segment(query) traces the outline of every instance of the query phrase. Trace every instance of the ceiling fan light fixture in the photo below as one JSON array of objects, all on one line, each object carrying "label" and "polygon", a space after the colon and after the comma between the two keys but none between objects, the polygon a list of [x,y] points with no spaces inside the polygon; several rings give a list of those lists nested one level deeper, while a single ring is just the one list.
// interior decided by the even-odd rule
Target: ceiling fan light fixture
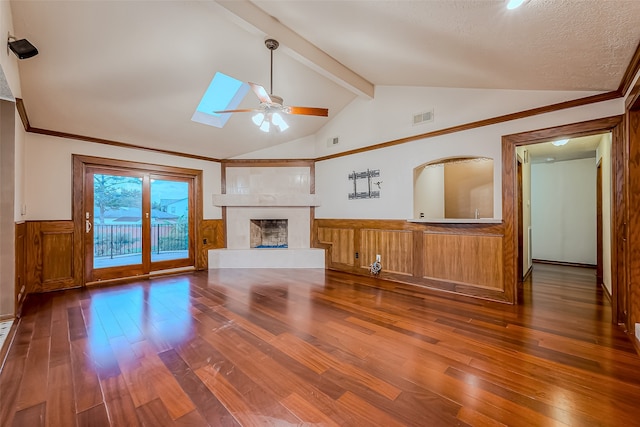
[{"label": "ceiling fan light fixture", "polygon": [[260,112],[252,117],[252,121],[257,125],[262,132],[268,132],[272,129],[272,125],[275,130],[282,132],[286,130],[290,127],[285,121],[283,117],[277,112],[268,112],[264,113]]},{"label": "ceiling fan light fixture", "polygon": [[276,112],[272,114],[272,122],[279,130],[280,131],[284,131],[288,129],[289,125],[285,122],[283,118],[279,113]]},{"label": "ceiling fan light fixture", "polygon": [[259,114],[255,114],[252,118],[252,121],[258,126],[260,126],[263,122],[265,117],[263,113],[257,113]]}]

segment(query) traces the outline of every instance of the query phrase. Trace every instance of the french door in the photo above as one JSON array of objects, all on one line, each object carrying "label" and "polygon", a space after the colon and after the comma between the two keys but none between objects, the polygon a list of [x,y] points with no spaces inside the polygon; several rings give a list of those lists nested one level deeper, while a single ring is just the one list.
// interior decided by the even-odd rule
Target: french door
[{"label": "french door", "polygon": [[85,282],[90,283],[98,281],[146,275],[152,272],[190,266],[194,266],[194,178],[162,172],[103,166],[87,166],[84,170],[83,214],[84,226]]}]

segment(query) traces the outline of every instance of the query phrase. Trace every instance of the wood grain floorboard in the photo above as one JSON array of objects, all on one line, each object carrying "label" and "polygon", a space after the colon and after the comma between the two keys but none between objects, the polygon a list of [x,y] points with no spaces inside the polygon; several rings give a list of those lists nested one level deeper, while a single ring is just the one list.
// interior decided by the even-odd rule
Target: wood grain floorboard
[{"label": "wood grain floorboard", "polygon": [[106,411],[105,404],[100,404],[81,412],[77,414],[77,427],[109,427],[111,424]]},{"label": "wood grain floorboard", "polygon": [[[235,425],[237,424],[227,409],[206,386],[175,350],[168,350],[158,355],[167,368],[177,380],[181,387],[193,402],[197,408],[197,412],[214,425]],[[215,356],[212,349],[211,357]],[[218,363],[215,367],[219,368],[221,367]]]},{"label": "wood grain floorboard", "polygon": [[556,426],[640,426],[640,359],[626,333],[611,322],[611,307],[591,269],[538,264],[522,287],[517,306],[429,292],[410,286],[391,286],[374,278],[318,269],[281,269],[211,270],[116,285],[28,295],[0,379],[0,426],[278,426],[301,425],[326,426],[498,426],[521,427]]},{"label": "wood grain floorboard", "polygon": [[33,427],[45,427],[45,421],[46,403],[42,401],[42,403],[23,409],[17,412],[13,421],[13,427],[22,427],[26,426]]},{"label": "wood grain floorboard", "polygon": [[47,403],[49,409],[46,414],[46,426],[74,426],[76,423],[76,412],[75,403],[73,397],[73,388],[72,375],[70,363],[60,363],[50,367],[47,383]]}]

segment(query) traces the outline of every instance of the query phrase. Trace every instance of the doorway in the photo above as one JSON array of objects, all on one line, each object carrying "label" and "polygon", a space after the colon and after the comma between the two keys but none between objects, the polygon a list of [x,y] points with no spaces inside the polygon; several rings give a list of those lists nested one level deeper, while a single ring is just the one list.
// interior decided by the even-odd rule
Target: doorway
[{"label": "doorway", "polygon": [[198,232],[196,226],[201,196],[196,195],[199,187],[200,172],[183,169],[112,160],[74,156],[74,191],[79,182],[78,208],[74,202],[74,220],[81,236],[79,244],[82,248],[84,269],[84,284],[91,284],[101,281],[144,276],[177,269],[195,268],[195,243]]},{"label": "doorway", "polygon": [[[611,132],[572,138],[568,137],[546,142],[524,145],[517,150],[525,149],[530,160],[529,177],[526,181],[530,183],[530,196],[526,207],[530,209],[530,222],[522,221],[520,231],[531,225],[531,259],[540,262],[595,268],[599,265],[602,271],[605,261],[608,269],[604,283],[607,293],[611,293],[610,268],[611,253],[610,236],[611,222],[610,218],[611,176]],[[599,194],[598,170],[607,187]],[[598,241],[602,242],[604,233],[609,244],[598,247]],[[606,209],[598,217],[598,207]],[[602,226],[603,219],[606,223],[606,230]],[[602,224],[597,226],[598,218]]]},{"label": "doorway", "polygon": [[[518,186],[517,149],[524,146],[557,140],[564,138],[576,138],[611,132],[611,177],[610,230],[611,262],[610,270],[611,282],[611,295],[613,311],[613,321],[616,321],[618,275],[621,265],[624,247],[618,244],[622,239],[619,224],[621,220],[620,202],[621,192],[614,191],[620,184],[619,163],[619,155],[623,152],[622,147],[624,140],[622,136],[622,117],[617,116],[582,123],[506,136],[503,139],[502,149],[503,159],[503,218],[505,226],[505,236],[506,252],[513,255],[505,258],[505,273],[506,287],[513,291],[515,297],[514,301],[518,300],[518,286],[519,278],[518,257],[522,247],[519,243],[519,235],[523,220],[518,211]],[[595,192],[595,169],[596,165],[595,158],[593,162],[594,176],[593,188]],[[595,214],[596,206],[591,207]],[[525,230],[524,237],[528,236]],[[527,269],[523,268],[526,275]]]}]

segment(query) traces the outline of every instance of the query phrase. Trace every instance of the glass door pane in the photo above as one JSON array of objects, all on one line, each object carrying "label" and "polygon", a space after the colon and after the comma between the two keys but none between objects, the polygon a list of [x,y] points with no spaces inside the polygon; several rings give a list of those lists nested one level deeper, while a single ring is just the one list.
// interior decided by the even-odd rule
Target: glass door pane
[{"label": "glass door pane", "polygon": [[151,196],[151,261],[156,262],[183,259],[189,259],[190,241],[189,237],[190,211],[190,186],[188,181],[156,178],[152,177],[150,186]]},{"label": "glass door pane", "polygon": [[101,173],[93,173],[93,269],[99,269],[142,264],[143,239],[142,224],[142,201],[143,179],[140,177]]}]

